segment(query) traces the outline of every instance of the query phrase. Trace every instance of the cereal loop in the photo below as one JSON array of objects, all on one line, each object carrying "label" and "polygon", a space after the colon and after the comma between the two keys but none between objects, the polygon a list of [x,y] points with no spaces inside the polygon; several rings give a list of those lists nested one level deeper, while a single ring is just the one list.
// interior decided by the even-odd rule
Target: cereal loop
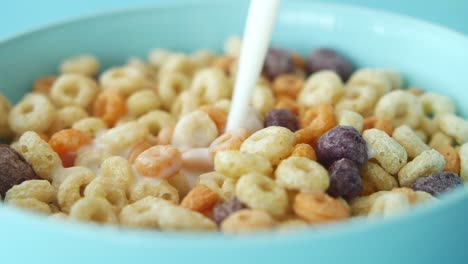
[{"label": "cereal loop", "polygon": [[129,114],[137,117],[142,115],[152,110],[156,110],[160,107],[161,103],[159,98],[155,91],[149,90],[141,90],[143,91],[138,91],[129,96],[126,101],[126,107]]},{"label": "cereal loop", "polygon": [[226,198],[222,189],[223,185],[227,179],[223,174],[216,172],[208,172],[210,173],[205,173],[200,175],[197,179],[197,185],[203,185],[207,187],[217,194],[221,199],[225,200]]},{"label": "cereal loop", "polygon": [[82,147],[91,143],[91,137],[86,134],[74,129],[66,129],[58,132],[52,135],[49,141],[49,144],[56,153],[61,157],[62,163],[64,167],[70,167],[74,165],[75,160],[76,156],[76,152]]},{"label": "cereal loop", "polygon": [[346,219],[350,217],[350,213],[348,209],[338,200],[333,198],[322,192],[304,193],[301,192],[296,196],[294,201],[293,208],[294,212],[301,218],[312,224],[323,223],[342,220]]},{"label": "cereal loop", "polygon": [[212,142],[209,148],[210,155],[213,157],[215,156],[217,152],[225,150],[239,150],[242,143],[247,139],[250,134],[246,130],[242,128],[238,128],[227,132],[223,134],[216,139]]},{"label": "cereal loop", "polygon": [[35,198],[24,198],[20,199],[13,199],[9,200],[7,204],[8,204],[12,205],[16,207],[23,208],[34,211],[35,212],[45,214],[50,214],[51,210],[48,204],[38,200]]},{"label": "cereal loop", "polygon": [[309,144],[301,143],[300,144],[296,144],[291,155],[291,156],[298,157],[304,157],[309,159],[313,161],[316,161],[317,159],[315,151]]},{"label": "cereal loop", "polygon": [[181,153],[175,148],[170,145],[159,145],[150,148],[144,151],[139,155],[137,157],[134,163],[136,169],[141,175],[149,177],[154,177],[163,179],[168,178],[178,173],[182,166],[182,160]]},{"label": "cereal loop", "polygon": [[81,55],[79,56],[73,57],[66,60],[60,65],[59,69],[62,74],[71,73],[80,74],[92,77],[98,73],[100,64],[96,57],[91,55]]},{"label": "cereal loop", "polygon": [[87,108],[92,102],[99,90],[98,83],[97,85],[96,81],[83,75],[75,74],[64,74],[58,77],[58,78],[53,84],[50,91],[50,97],[56,106],[62,107],[71,105],[78,106],[83,108]]},{"label": "cereal loop", "polygon": [[203,106],[199,109],[207,113],[216,125],[218,129],[218,133],[221,134],[224,132],[227,120],[227,116],[226,112],[218,108],[211,106]]},{"label": "cereal loop", "polygon": [[402,125],[395,129],[392,137],[401,145],[404,147],[410,159],[413,159],[424,151],[431,149],[427,146],[411,128],[406,125]]},{"label": "cereal loop", "polygon": [[446,165],[445,166],[443,170],[457,174],[457,175],[460,174],[460,160],[459,155],[455,149],[451,146],[447,145],[436,150],[444,157]]},{"label": "cereal loop", "polygon": [[422,177],[428,176],[434,173],[442,172],[445,166],[445,160],[443,156],[437,151],[432,149],[423,152],[403,167],[401,169],[398,173],[398,178],[400,185],[405,187],[409,186],[415,182],[417,178]]},{"label": "cereal loop", "polygon": [[224,151],[219,151],[215,157],[214,163],[214,167],[216,171],[224,175],[229,178],[236,179],[240,178],[243,175],[252,172],[257,172],[266,176],[270,175],[273,171],[272,165],[270,163],[266,158],[260,155],[233,150],[226,150]]},{"label": "cereal loop", "polygon": [[379,99],[379,95],[376,89],[369,86],[357,86],[347,85],[344,95],[341,98],[335,105],[337,111],[339,112],[343,110],[350,110],[358,113],[365,117],[371,115],[372,115],[375,105]]},{"label": "cereal loop", "polygon": [[48,94],[50,91],[54,82],[56,81],[57,77],[58,76],[52,75],[48,76],[45,76],[35,80],[34,84],[33,85],[33,91],[37,93],[39,93]]},{"label": "cereal loop", "polygon": [[329,104],[322,104],[309,109],[305,112],[303,117],[301,121],[301,126],[306,129],[309,135],[311,141],[307,142],[300,142],[303,143],[308,143],[314,145],[319,138],[325,133],[329,130],[335,127],[337,123],[333,107]]},{"label": "cereal loop", "polygon": [[134,183],[136,179],[131,166],[129,162],[125,158],[118,156],[114,156],[106,159],[102,162],[101,169],[101,177],[111,178],[115,183],[119,185],[120,188],[128,191],[129,189]]},{"label": "cereal loop", "polygon": [[280,163],[275,171],[275,176],[277,184],[288,190],[309,191],[325,191],[329,187],[330,181],[329,175],[326,169],[321,165],[319,163],[303,157],[289,157]]},{"label": "cereal loop", "polygon": [[457,143],[462,144],[468,142],[468,121],[464,119],[453,114],[445,114],[439,117],[439,124],[440,128],[443,132],[449,136],[453,137]]},{"label": "cereal loop", "polygon": [[175,73],[168,73],[160,77],[158,88],[158,94],[161,100],[161,104],[165,109],[170,110],[170,107],[177,97],[177,95],[189,88],[190,81],[188,77],[181,73],[173,72]]},{"label": "cereal loop", "polygon": [[99,94],[94,102],[93,107],[93,115],[100,118],[105,121],[108,126],[111,127],[116,123],[118,119],[122,117],[127,112],[126,108],[125,101],[122,95],[118,91],[110,90],[104,90]]},{"label": "cereal loop", "polygon": [[203,212],[207,210],[211,210],[220,200],[220,196],[205,185],[197,185],[189,192],[181,202],[180,206],[197,212]]},{"label": "cereal loop", "polygon": [[68,213],[73,205],[80,199],[84,196],[84,192],[87,185],[95,178],[93,175],[85,174],[74,174],[76,175],[71,175],[66,178],[59,187],[57,194],[57,200],[60,207],[62,211]]},{"label": "cereal loop", "polygon": [[88,117],[77,121],[76,122],[72,124],[72,129],[79,131],[88,135],[89,136],[94,138],[98,132],[102,131],[107,129],[107,123],[106,123],[100,118],[92,117]]},{"label": "cereal loop", "polygon": [[85,221],[91,221],[104,224],[106,223],[113,224],[118,224],[118,219],[115,213],[111,204],[106,200],[102,198],[94,197],[86,197],[79,200],[74,204],[70,210],[70,218]]},{"label": "cereal loop", "polygon": [[295,100],[288,97],[282,96],[276,98],[276,104],[274,108],[277,109],[287,109],[294,113],[295,115],[299,115],[300,111],[300,108]]},{"label": "cereal loop", "polygon": [[133,203],[142,199],[148,196],[157,197],[171,202],[175,204],[179,204],[179,195],[177,189],[176,189],[166,181],[162,181],[158,184],[155,184],[149,181],[139,181],[134,184],[131,188],[129,196],[129,203]]},{"label": "cereal loop", "polygon": [[219,100],[228,98],[230,94],[230,89],[229,84],[225,75],[223,71],[217,68],[208,68],[200,71],[196,73],[191,84],[190,90],[192,91],[194,95],[201,99],[201,104],[209,104],[214,103]]},{"label": "cereal loop", "polygon": [[359,113],[349,110],[344,109],[337,114],[337,121],[338,125],[343,126],[350,126],[354,127],[357,131],[361,132],[365,126],[365,121],[363,117]]},{"label": "cereal loop", "polygon": [[275,220],[267,213],[263,211],[259,210],[244,209],[236,212],[227,217],[221,224],[221,230],[226,233],[249,233],[273,228],[276,224]]},{"label": "cereal loop", "polygon": [[8,116],[8,122],[11,130],[19,135],[28,131],[45,132],[53,122],[56,112],[55,108],[46,96],[39,94],[31,94],[26,95],[22,100],[11,109]]},{"label": "cereal loop", "polygon": [[8,190],[5,196],[5,201],[16,199],[20,199],[33,198],[38,200],[47,204],[55,200],[56,192],[55,188],[46,180],[27,180],[18,185],[13,186],[10,190]]},{"label": "cereal loop", "polygon": [[365,130],[373,128],[378,129],[383,131],[388,134],[386,135],[392,136],[393,132],[393,126],[392,122],[388,119],[380,119],[374,116],[370,116],[364,119],[363,127],[363,130]]},{"label": "cereal loop", "polygon": [[418,127],[423,116],[423,109],[421,104],[417,97],[412,94],[402,90],[396,90],[382,96],[375,107],[375,116],[380,119],[387,119],[392,121],[392,124],[396,127],[405,124],[412,128],[416,128]]},{"label": "cereal loop", "polygon": [[76,106],[67,106],[62,108],[57,111],[54,119],[51,125],[47,131],[48,134],[53,134],[63,129],[71,128],[74,123],[80,120],[88,117],[88,112],[84,109],[80,107]]},{"label": "cereal loop", "polygon": [[147,137],[149,133],[147,127],[139,122],[133,121],[129,122],[121,125],[108,130],[97,138],[97,142],[111,148],[114,151],[119,151],[126,150]]},{"label": "cereal loop", "polygon": [[325,104],[329,104],[331,105],[337,103],[341,96],[344,94],[345,90],[343,83],[340,78],[335,72],[326,70],[324,71],[320,71],[313,74],[307,79],[302,90],[298,96],[298,103],[305,106],[309,107],[313,107]]},{"label": "cereal loop", "polygon": [[142,72],[134,67],[130,67],[120,67],[110,68],[100,75],[99,81],[102,87],[107,90],[110,89],[114,90],[120,93],[125,96],[128,96],[138,90],[144,87],[147,80]]},{"label": "cereal loop", "polygon": [[102,198],[108,201],[113,207],[116,212],[120,211],[122,207],[128,204],[126,193],[126,189],[122,189],[120,184],[111,178],[107,177],[96,177],[87,185],[84,191],[84,197],[89,197]]},{"label": "cereal loop", "polygon": [[207,147],[215,140],[218,135],[218,129],[215,123],[206,112],[201,111],[197,110],[186,115],[181,118],[177,123],[174,129],[172,140],[172,145],[178,148],[194,148]]}]

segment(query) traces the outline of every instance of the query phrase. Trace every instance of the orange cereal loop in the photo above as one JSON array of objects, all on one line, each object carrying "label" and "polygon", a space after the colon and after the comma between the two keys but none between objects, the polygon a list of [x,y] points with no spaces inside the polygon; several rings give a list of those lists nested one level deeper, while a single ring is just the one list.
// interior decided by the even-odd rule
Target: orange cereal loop
[{"label": "orange cereal loop", "polygon": [[337,124],[333,106],[330,104],[322,104],[309,109],[305,112],[301,121],[302,128],[307,128],[306,132],[309,136],[311,140],[310,142],[299,142],[302,143],[309,143],[314,146],[316,142],[322,135],[336,126]]},{"label": "orange cereal loop", "polygon": [[52,135],[49,141],[49,144],[54,151],[59,155],[62,161],[63,167],[69,167],[73,166],[76,156],[76,152],[83,146],[91,143],[92,139],[90,136],[80,131],[73,129],[65,129],[60,131],[59,131]]},{"label": "orange cereal loop", "polygon": [[170,145],[158,145],[150,148],[144,151],[135,159],[134,164],[137,171],[143,176],[159,178],[165,179],[170,177],[174,175],[179,172],[182,166],[182,156],[180,152],[174,147]]},{"label": "orange cereal loop", "polygon": [[180,206],[197,212],[203,212],[211,209],[221,200],[220,196],[209,188],[204,185],[197,185],[189,192],[181,202]]},{"label": "orange cereal loop", "polygon": [[283,95],[276,97],[276,102],[275,109],[287,109],[294,113],[295,115],[299,115],[300,111],[299,107],[296,101],[296,100],[293,99],[284,95]]},{"label": "orange cereal loop", "polygon": [[154,145],[152,144],[146,140],[143,140],[133,146],[130,151],[128,156],[128,160],[131,164],[132,163],[136,160],[137,156],[141,154],[144,151],[148,149]]},{"label": "orange cereal loop", "polygon": [[35,92],[47,94],[49,93],[51,88],[53,84],[57,78],[57,76],[51,75],[49,76],[45,76],[38,79],[34,82],[33,87],[33,91]]},{"label": "orange cereal loop", "polygon": [[45,141],[48,142],[50,138],[49,137],[49,136],[44,133],[40,132],[36,132],[39,137]]},{"label": "orange cereal loop", "polygon": [[305,143],[301,143],[296,145],[295,146],[291,155],[291,156],[304,157],[308,158],[308,159],[316,161],[317,159],[315,151],[312,147],[311,145]]},{"label": "orange cereal loop", "polygon": [[374,116],[371,116],[364,119],[363,131],[364,130],[375,128],[381,130],[388,134],[390,137],[393,133],[393,126],[391,121],[387,119],[379,119]]},{"label": "orange cereal loop", "polygon": [[416,96],[419,96],[425,93],[424,92],[422,89],[415,87],[410,87],[407,91],[411,93]]},{"label": "orange cereal loop", "polygon": [[437,150],[444,158],[446,162],[446,164],[443,170],[444,171],[453,172],[451,173],[459,174],[460,170],[460,158],[456,150],[450,145],[446,145],[446,146],[438,148]]},{"label": "orange cereal loop", "polygon": [[395,188],[390,191],[394,192],[398,192],[403,194],[407,196],[409,202],[412,203],[416,202],[418,198],[416,194],[413,189],[406,187],[402,187],[398,188]]},{"label": "orange cereal loop", "polygon": [[361,177],[362,181],[363,188],[361,193],[360,196],[367,196],[372,194],[378,191],[376,187],[372,181],[368,178],[366,177],[367,178],[362,178]]},{"label": "orange cereal loop", "polygon": [[157,143],[160,145],[167,145],[171,144],[173,132],[174,132],[174,128],[172,127],[163,127],[159,132],[157,138]]},{"label": "orange cereal loop", "polygon": [[312,128],[308,127],[300,129],[296,131],[295,132],[296,140],[296,144],[312,144],[312,142],[314,138],[314,133]]},{"label": "orange cereal loop", "polygon": [[218,68],[222,70],[227,74],[231,73],[230,72],[231,66],[235,61],[235,57],[231,56],[224,56],[216,58],[212,63],[212,66]]},{"label": "orange cereal loop", "polygon": [[316,192],[312,193],[299,193],[295,198],[293,206],[293,209],[297,216],[310,223],[316,224],[317,223],[323,223],[346,219],[350,217],[349,209],[344,206],[340,201],[331,197],[324,193],[320,192]]},{"label": "orange cereal loop", "polygon": [[296,75],[292,74],[282,74],[275,78],[273,82],[272,88],[276,96],[286,96],[294,99],[298,96],[297,95],[304,85],[304,80]]},{"label": "orange cereal loop", "polygon": [[211,144],[209,148],[209,152],[211,157],[214,157],[215,155],[218,151],[227,150],[239,150],[241,145],[250,135],[248,131],[242,128],[238,128],[240,129],[235,129],[225,133],[219,137],[214,140]]},{"label": "orange cereal loop", "polygon": [[306,60],[299,54],[295,52],[293,52],[292,54],[291,52],[292,63],[298,68],[303,69],[301,70],[306,70],[307,66]]},{"label": "orange cereal loop", "polygon": [[117,91],[110,89],[106,89],[101,92],[97,97],[94,103],[93,108],[93,115],[102,119],[106,122],[109,127],[113,127],[118,120],[126,113],[126,105],[125,98]]},{"label": "orange cereal loop", "polygon": [[208,105],[200,107],[200,111],[201,110],[208,114],[209,116],[213,121],[216,125],[218,130],[218,133],[221,134],[223,133],[226,125],[227,119],[227,113],[222,110],[218,108],[211,106]]}]

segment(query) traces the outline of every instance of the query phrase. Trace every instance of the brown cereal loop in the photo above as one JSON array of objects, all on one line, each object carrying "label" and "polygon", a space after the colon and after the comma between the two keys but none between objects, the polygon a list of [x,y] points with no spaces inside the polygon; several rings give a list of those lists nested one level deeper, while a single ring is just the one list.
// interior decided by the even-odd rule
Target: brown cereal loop
[{"label": "brown cereal loop", "polygon": [[350,213],[348,209],[338,200],[333,198],[322,192],[305,193],[301,192],[295,198],[293,206],[293,209],[296,215],[310,223],[314,224],[342,220],[346,219],[350,217]]},{"label": "brown cereal loop", "polygon": [[56,112],[55,108],[45,95],[29,93],[20,102],[13,107],[9,113],[8,118],[9,125],[12,131],[19,135],[28,131],[45,132],[53,122]]},{"label": "brown cereal loop", "polygon": [[221,224],[221,230],[226,233],[248,233],[273,228],[276,224],[275,220],[267,213],[260,210],[244,209],[236,212],[228,216]]},{"label": "brown cereal loop", "polygon": [[111,204],[105,199],[96,197],[85,197],[80,199],[75,203],[73,205],[70,210],[69,218],[85,221],[91,221],[100,223],[118,224],[118,219]]}]

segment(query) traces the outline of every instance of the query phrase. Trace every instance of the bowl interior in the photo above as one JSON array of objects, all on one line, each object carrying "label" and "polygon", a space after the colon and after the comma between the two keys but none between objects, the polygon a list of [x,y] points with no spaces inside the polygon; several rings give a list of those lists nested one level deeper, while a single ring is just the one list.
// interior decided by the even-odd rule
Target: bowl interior
[{"label": "bowl interior", "polygon": [[[65,235],[73,244],[78,243],[91,256],[99,254],[98,249],[110,253],[122,250],[144,262],[143,256],[157,255],[160,259],[182,259],[186,256],[177,252],[177,247],[183,247],[185,252],[196,258],[217,261],[215,257],[203,255],[213,248],[219,252],[213,256],[230,253],[229,247],[242,248],[245,255],[232,257],[229,261],[261,255],[262,261],[277,262],[279,257],[288,255],[288,259],[304,260],[314,254],[322,254],[322,261],[329,260],[329,264],[340,258],[323,240],[331,241],[344,252],[351,253],[365,244],[375,247],[371,242],[377,237],[388,237],[390,244],[402,253],[410,252],[408,243],[402,242],[406,237],[396,225],[408,232],[430,233],[443,239],[444,233],[433,229],[434,225],[448,223],[455,225],[463,223],[456,213],[468,207],[468,192],[461,190],[447,197],[445,203],[415,208],[413,213],[381,222],[365,222],[359,219],[320,231],[313,230],[287,235],[270,233],[238,238],[209,234],[156,234],[152,232],[127,231],[91,226],[50,222],[36,216],[0,205],[0,217],[6,224],[0,230],[18,243],[27,238],[38,243],[35,253],[39,254],[51,244],[67,253],[72,250],[63,243]],[[0,43],[0,90],[14,101],[19,100],[24,93],[29,90],[34,79],[55,72],[59,63],[65,58],[82,53],[93,53],[102,60],[104,68],[123,63],[131,56],[144,57],[151,48],[158,47],[188,52],[203,48],[220,51],[225,39],[232,34],[241,35],[248,3],[231,1],[205,4],[173,5],[118,12],[60,24],[28,33]],[[403,73],[408,83],[424,89],[442,93],[455,99],[458,113],[468,117],[468,107],[464,102],[468,96],[467,91],[463,88],[468,82],[468,76],[465,72],[468,65],[468,42],[466,38],[448,30],[412,19],[369,10],[340,6],[311,3],[304,1],[284,1],[273,39],[273,45],[289,48],[305,55],[315,48],[328,46],[336,48],[348,56],[360,67],[381,67],[397,69]],[[455,232],[453,240],[466,240],[468,236],[464,237]],[[17,252],[16,248],[8,244],[5,252]],[[49,239],[49,244],[40,243],[45,236]],[[389,251],[382,255],[394,256]],[[444,238],[448,245],[455,244]],[[156,253],[151,250],[163,248]]]}]

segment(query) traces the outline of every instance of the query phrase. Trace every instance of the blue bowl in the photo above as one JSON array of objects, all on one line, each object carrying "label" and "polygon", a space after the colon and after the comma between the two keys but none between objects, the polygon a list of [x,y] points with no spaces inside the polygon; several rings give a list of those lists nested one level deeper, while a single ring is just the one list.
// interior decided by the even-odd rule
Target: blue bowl
[{"label": "blue bowl", "polygon": [[[468,211],[468,191],[461,189],[446,196],[439,202],[419,206],[406,214],[385,220],[354,219],[348,222],[288,233],[269,232],[239,237],[210,233],[181,233],[131,230],[77,223],[51,221],[42,216],[0,205],[0,258],[3,263],[34,263],[38,262],[59,263],[158,263],[345,263],[442,263],[466,263],[468,256],[468,232],[466,215]],[[188,51],[204,48],[219,50],[225,38],[234,33],[241,34],[247,8],[246,2],[170,5],[100,15],[61,24],[24,34],[0,43],[0,84],[3,93],[13,100],[18,100],[31,86],[32,80],[43,75],[53,73],[61,60],[70,56],[86,52],[95,54],[103,61],[104,67],[122,63],[130,56],[143,55],[154,47],[160,47]],[[412,19],[371,10],[332,5],[309,3],[305,1],[284,1],[272,43],[306,54],[319,46],[332,46],[344,53],[361,67],[386,67],[398,69],[407,77],[407,83],[451,96],[457,103],[458,113],[468,117],[468,106],[464,103],[468,96],[468,92],[462,87],[468,84],[468,39],[447,29]]]}]

